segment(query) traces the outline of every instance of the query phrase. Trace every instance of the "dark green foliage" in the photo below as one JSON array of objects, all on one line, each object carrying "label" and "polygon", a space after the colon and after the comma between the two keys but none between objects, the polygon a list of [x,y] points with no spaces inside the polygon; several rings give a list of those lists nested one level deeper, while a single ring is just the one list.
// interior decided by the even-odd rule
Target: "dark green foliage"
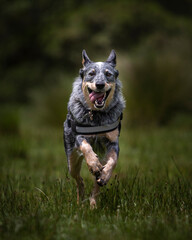
[{"label": "dark green foliage", "polygon": [[[119,73],[125,77],[124,82],[131,81],[124,85],[128,100],[129,115],[134,117],[129,121],[145,124],[153,123],[157,124],[166,123],[171,116],[173,112],[186,111],[191,110],[191,101],[188,97],[189,93],[191,74],[191,43],[192,36],[191,3],[186,0],[181,4],[163,1],[139,1],[135,0],[125,1],[94,1],[90,2],[73,0],[69,1],[28,1],[18,0],[13,3],[9,1],[3,1],[1,5],[1,20],[0,25],[1,29],[0,48],[1,53],[0,60],[1,80],[0,97],[1,103],[16,102],[28,103],[31,90],[57,86],[60,82],[60,75],[71,75],[75,78],[81,65],[81,49],[87,49],[91,58],[102,60],[113,47],[118,52],[118,63],[123,53],[130,60],[134,74],[134,80],[130,76],[130,72],[124,69]],[[66,102],[70,93],[69,87],[64,94]],[[44,95],[41,100],[46,102],[49,97]],[[52,107],[47,105],[47,110],[55,111]],[[52,119],[53,125],[58,124]],[[140,116],[146,116],[142,121]],[[54,109],[61,116],[58,109]],[[138,83],[132,84],[132,80]],[[128,85],[132,85],[130,91]],[[138,96],[143,99],[140,107],[141,100]],[[60,102],[63,98],[58,97]]]},{"label": "dark green foliage", "polygon": [[19,115],[18,107],[17,107],[6,105],[4,106],[3,104],[0,109],[0,134],[4,134],[17,135],[19,134],[19,127],[20,122]]},{"label": "dark green foliage", "polygon": [[155,124],[164,124],[168,122],[175,112],[182,111],[191,111],[191,95],[192,83],[191,79],[192,73],[191,67],[192,63],[192,57],[191,44],[186,39],[178,38],[169,39],[165,36],[157,35],[143,44],[138,48],[132,64],[132,75],[128,84],[127,105],[130,123],[135,125],[142,124],[146,125],[150,123]]},{"label": "dark green foliage", "polygon": [[57,85],[51,86],[47,86],[43,88],[41,88],[31,93],[31,97],[34,101],[34,108],[33,112],[35,115],[37,120],[45,125],[47,125],[57,127],[62,127],[67,114],[67,105],[72,88],[72,84],[74,80],[72,76],[67,75],[63,75],[65,76],[60,76],[60,80]]}]

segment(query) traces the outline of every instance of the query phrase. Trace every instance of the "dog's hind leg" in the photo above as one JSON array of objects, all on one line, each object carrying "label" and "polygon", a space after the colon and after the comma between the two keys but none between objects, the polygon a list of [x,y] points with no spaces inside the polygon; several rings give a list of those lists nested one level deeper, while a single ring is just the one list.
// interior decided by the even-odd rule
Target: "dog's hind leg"
[{"label": "dog's hind leg", "polygon": [[78,151],[76,150],[74,150],[70,155],[68,161],[69,159],[69,170],[72,177],[76,180],[77,190],[77,204],[79,204],[84,198],[84,185],[82,177],[80,175],[81,166],[83,158],[83,156],[79,155]]},{"label": "dog's hind leg", "polygon": [[93,191],[92,189],[92,194],[90,198],[90,207],[91,209],[95,209],[97,207],[96,200],[99,193],[99,188],[100,188],[98,184],[97,183],[96,179],[95,178],[94,184]]}]

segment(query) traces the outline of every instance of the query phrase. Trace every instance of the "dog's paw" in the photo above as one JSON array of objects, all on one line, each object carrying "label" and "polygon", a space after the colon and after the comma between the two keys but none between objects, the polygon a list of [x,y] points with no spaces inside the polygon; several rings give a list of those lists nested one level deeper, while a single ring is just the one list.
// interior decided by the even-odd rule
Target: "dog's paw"
[{"label": "dog's paw", "polygon": [[102,187],[103,186],[107,184],[104,179],[100,178],[97,179],[97,184]]},{"label": "dog's paw", "polygon": [[100,163],[101,162],[95,162],[90,165],[88,165],[89,170],[96,178],[97,180],[101,174],[103,167]]},{"label": "dog's paw", "polygon": [[111,176],[111,172],[107,171],[105,171],[105,168],[104,168],[101,174],[98,178],[96,178],[97,183],[99,186],[103,186],[106,185],[109,180]]},{"label": "dog's paw", "polygon": [[97,208],[96,199],[92,197],[90,199],[90,209],[93,210]]}]

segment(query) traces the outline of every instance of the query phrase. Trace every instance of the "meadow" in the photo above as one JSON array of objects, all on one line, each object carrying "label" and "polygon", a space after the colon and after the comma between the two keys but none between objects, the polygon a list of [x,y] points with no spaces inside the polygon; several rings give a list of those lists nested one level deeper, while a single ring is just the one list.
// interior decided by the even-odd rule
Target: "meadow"
[{"label": "meadow", "polygon": [[89,210],[89,198],[92,185],[92,178],[84,161],[82,172],[86,187],[85,201],[79,207],[76,203],[76,190],[75,183],[68,173],[66,159],[63,146],[63,133],[62,127],[56,128],[35,123],[32,116],[24,111],[21,115],[21,124],[18,132],[1,134],[0,147],[0,239],[95,239],[99,240],[104,238],[115,239],[192,239],[192,162],[192,155],[191,144],[192,140],[191,123],[187,125],[175,123],[162,127],[138,128],[129,128],[123,126],[120,138],[120,158],[116,169],[108,185],[102,188],[99,196],[97,209]]}]

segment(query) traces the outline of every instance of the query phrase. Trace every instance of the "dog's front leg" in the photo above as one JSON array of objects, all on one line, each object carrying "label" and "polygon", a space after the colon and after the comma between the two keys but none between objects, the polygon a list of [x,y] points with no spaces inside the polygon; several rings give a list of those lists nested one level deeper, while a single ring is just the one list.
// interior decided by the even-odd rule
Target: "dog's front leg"
[{"label": "dog's front leg", "polygon": [[98,157],[93,150],[91,146],[85,138],[81,136],[78,136],[78,141],[79,149],[83,154],[85,159],[88,166],[89,171],[97,178],[99,177],[103,168],[102,164],[99,161]]},{"label": "dog's front leg", "polygon": [[107,162],[104,166],[104,167],[100,176],[97,180],[97,184],[101,186],[106,185],[110,178],[112,174],[113,170],[115,167],[117,162],[119,150],[119,147],[118,142],[114,142],[116,143],[112,143],[108,146],[108,150],[106,158]]}]

